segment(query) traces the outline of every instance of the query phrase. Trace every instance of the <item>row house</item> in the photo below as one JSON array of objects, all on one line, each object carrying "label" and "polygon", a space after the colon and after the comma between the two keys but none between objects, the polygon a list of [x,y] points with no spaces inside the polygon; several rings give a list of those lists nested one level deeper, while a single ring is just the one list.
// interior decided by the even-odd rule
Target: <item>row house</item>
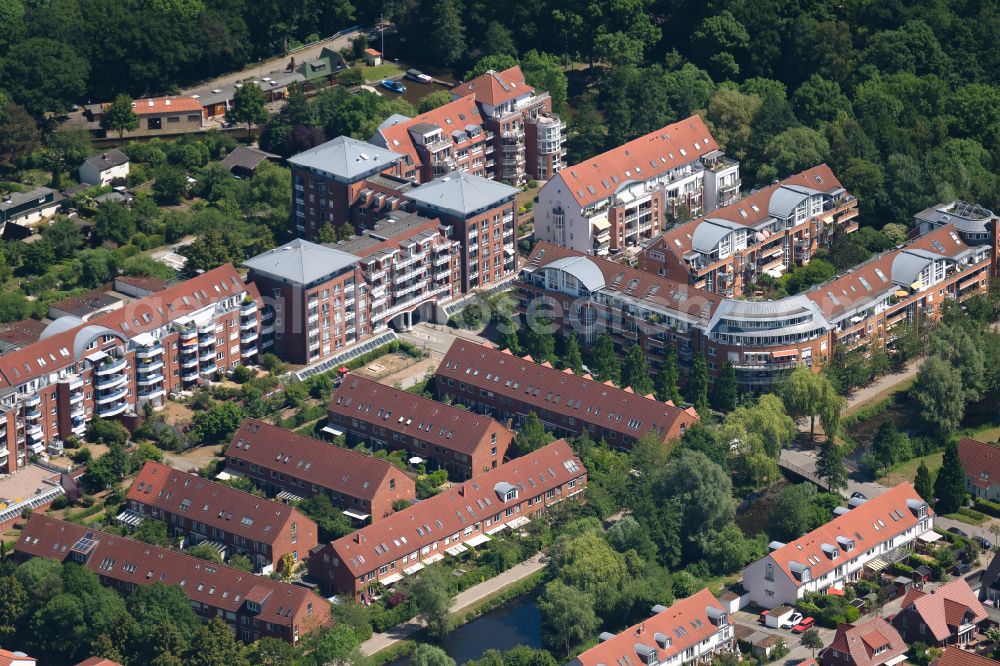
[{"label": "row house", "polygon": [[375,523],[392,514],[394,502],[415,500],[416,496],[415,482],[389,462],[336,445],[301,435],[249,417],[240,425],[225,453],[229,470],[247,478],[267,493],[285,501],[296,501],[322,492],[351,519]]},{"label": "row house", "polygon": [[267,637],[283,640],[295,645],[307,634],[330,624],[329,602],[314,592],[303,587],[270,579],[209,562],[177,551],[148,544],[35,513],[29,519],[14,547],[15,556],[22,561],[36,556],[84,566],[97,575],[103,584],[126,596],[138,587],[159,583],[178,586],[188,598],[195,613],[204,620],[219,618],[228,624],[238,638],[248,643]]},{"label": "row house", "polygon": [[502,282],[515,274],[517,266],[516,235],[516,199],[519,189],[495,181],[459,171],[436,179],[407,192],[406,196],[418,212],[427,217],[434,217],[451,228],[451,238],[460,244],[462,277],[459,285],[461,293],[487,288]]},{"label": "row house", "polygon": [[327,424],[344,432],[350,445],[361,443],[374,449],[401,450],[428,461],[432,469],[445,469],[452,479],[460,481],[478,477],[502,463],[514,436],[510,430],[491,418],[469,412],[453,406],[376,382],[355,374],[348,374],[335,390],[327,414]]},{"label": "row house", "polygon": [[819,654],[823,666],[894,666],[906,660],[907,644],[902,638],[897,630],[882,617],[876,617],[859,624],[839,624],[831,644]]},{"label": "row house", "polygon": [[143,519],[153,519],[166,522],[170,536],[182,537],[191,545],[207,542],[223,551],[226,559],[235,555],[243,555],[250,559],[256,570],[266,575],[277,569],[282,556],[290,553],[296,563],[305,556],[318,540],[316,523],[297,510],[283,504],[270,501],[236,489],[228,485],[207,480],[195,475],[183,473],[155,461],[148,461],[136,476],[126,496],[127,511],[118,521],[131,525]]},{"label": "row house", "polygon": [[457,170],[465,171],[486,178],[493,178],[495,169],[493,132],[482,129],[484,122],[473,96],[469,95],[412,118],[395,114],[381,124],[370,142],[385,149],[404,154],[409,158],[403,177],[418,183],[424,183]]},{"label": "row house", "polygon": [[723,605],[706,587],[698,592],[677,601],[669,607],[654,605],[652,616],[616,634],[604,631],[599,637],[599,643],[568,662],[565,666],[605,666],[611,664],[643,664],[647,666],[678,666],[691,663],[711,663],[720,655],[735,650],[734,627]]},{"label": "row house", "polygon": [[769,554],[744,568],[742,582],[749,602],[768,609],[781,605],[793,606],[808,593],[828,593],[832,590],[843,590],[846,583],[861,579],[867,567],[876,571],[907,556],[918,538],[932,530],[934,513],[909,483],[903,483],[870,500],[851,499],[848,507],[835,509],[835,518],[790,543],[771,542]]},{"label": "row house", "polygon": [[534,211],[536,238],[584,253],[603,255],[639,245],[658,236],[672,223],[689,219],[732,204],[738,199],[740,184],[738,163],[725,157],[701,118],[696,115],[667,126],[578,164],[565,167],[541,188]]},{"label": "row house", "polygon": [[605,440],[613,448],[628,449],[643,436],[653,435],[667,443],[679,439],[689,427],[699,420],[694,408],[683,409],[648,396],[636,395],[630,388],[620,389],[611,384],[595,381],[589,375],[577,376],[570,370],[559,371],[547,363],[537,364],[530,357],[520,358],[508,351],[495,349],[490,343],[478,344],[457,338],[436,370],[435,385],[439,398],[447,398],[481,413],[522,424],[529,413],[534,412],[549,430],[560,436],[573,437],[586,430],[595,441]]},{"label": "row house", "polygon": [[1000,500],[1000,447],[992,443],[981,442],[964,436],[958,442],[958,452],[964,475],[966,492],[976,497],[995,502]]},{"label": "row house", "polygon": [[519,185],[528,179],[549,180],[562,169],[565,157],[566,125],[552,110],[552,101],[548,92],[536,90],[528,84],[519,66],[516,65],[501,72],[491,70],[452,89],[453,95],[460,99],[472,96],[481,114],[483,127],[489,135],[493,150],[486,155],[496,157],[486,163],[495,162],[492,177],[503,182]]},{"label": "row house", "polygon": [[[195,97],[159,97],[138,99],[132,102],[132,109],[138,118],[139,123],[136,129],[124,131],[124,137],[171,135],[199,130],[205,127],[201,103]],[[84,114],[88,121],[99,123],[111,102],[101,104],[85,105]]]},{"label": "row house", "polygon": [[951,226],[939,228],[878,256],[802,294],[771,300],[746,300],[715,293],[650,272],[633,269],[627,265],[542,242],[538,243],[521,271],[518,288],[519,310],[524,314],[543,308],[545,316],[561,329],[577,331],[583,344],[590,345],[601,332],[609,332],[623,350],[640,343],[656,364],[669,344],[676,349],[683,373],[695,352],[706,355],[710,378],[717,377],[727,360],[734,366],[741,390],[760,393],[801,363],[818,371],[829,361],[836,346],[847,350],[890,346],[899,335],[899,327],[923,318],[938,319],[942,303],[948,300],[963,301],[988,289],[993,265],[990,244],[969,246]]},{"label": "row house", "polygon": [[929,592],[914,588],[909,589],[901,604],[899,612],[892,618],[892,624],[908,644],[920,642],[931,647],[964,646],[976,640],[980,629],[988,619],[987,612],[964,578],[958,578]]},{"label": "row house", "polygon": [[368,185],[366,179],[384,174],[401,178],[410,167],[406,155],[368,143],[342,136],[298,154],[287,160],[291,168],[293,191],[293,218],[297,235],[315,241],[320,229],[328,224],[338,229],[352,220],[352,208]]},{"label": "row house", "polygon": [[228,264],[85,321],[66,315],[48,325],[38,341],[0,355],[0,472],[12,472],[25,465],[31,454],[41,452],[46,444],[84,435],[87,422],[96,416],[106,418],[135,413],[146,403],[161,408],[170,392],[191,388],[240,366],[256,362],[259,329],[258,292],[254,286],[245,284],[233,266]]},{"label": "row house", "polygon": [[490,535],[507,528],[517,529],[530,521],[530,517],[564,500],[583,497],[587,471],[565,440],[558,440],[447,490],[340,539],[316,547],[308,559],[309,575],[320,581],[325,591],[352,596],[362,603],[371,603],[384,588],[450,555],[455,556],[490,540]]},{"label": "row house", "polygon": [[847,194],[828,166],[823,164],[752,193],[735,203],[718,209],[692,222],[675,227],[648,243],[638,255],[639,268],[712,292],[728,296],[752,296],[758,276],[764,274],[778,278],[794,265],[806,265],[819,248],[829,247],[835,229],[849,233],[857,230],[857,200]]}]

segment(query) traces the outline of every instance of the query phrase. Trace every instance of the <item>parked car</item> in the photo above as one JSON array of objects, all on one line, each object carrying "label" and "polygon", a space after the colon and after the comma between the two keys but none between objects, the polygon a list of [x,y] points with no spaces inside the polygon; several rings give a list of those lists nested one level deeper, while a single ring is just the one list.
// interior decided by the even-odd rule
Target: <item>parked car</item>
[{"label": "parked car", "polygon": [[801,622],[797,624],[792,628],[792,632],[797,634],[801,634],[810,629],[815,625],[815,619],[812,617],[805,617]]},{"label": "parked car", "polygon": [[966,532],[961,529],[957,527],[951,527],[946,530],[950,533],[960,536],[964,538],[969,538],[969,536]]},{"label": "parked car", "polygon": [[420,83],[427,84],[431,83],[433,80],[432,76],[427,75],[416,69],[408,69],[405,74],[406,78]]},{"label": "parked car", "polygon": [[758,618],[758,623],[762,625],[766,624],[767,617],[769,613],[769,610],[765,610],[760,613],[760,614]]},{"label": "parked car", "polygon": [[393,92],[400,93],[405,93],[407,90],[405,86],[398,81],[393,80],[389,79],[385,79],[380,82],[380,84],[382,87]]},{"label": "parked car", "polygon": [[851,494],[850,498],[852,499],[856,499],[867,500],[867,496],[862,493],[858,491],[856,491]]},{"label": "parked car", "polygon": [[960,563],[955,566],[952,571],[954,575],[959,576],[963,576],[967,574],[971,571],[971,566],[966,563]]},{"label": "parked car", "polygon": [[786,622],[781,625],[781,629],[790,629],[801,622],[803,619],[803,615],[798,612],[793,612],[788,618]]},{"label": "parked car", "polygon": [[989,540],[981,536],[973,536],[973,540],[979,545],[982,550],[986,551],[991,549],[993,545]]}]

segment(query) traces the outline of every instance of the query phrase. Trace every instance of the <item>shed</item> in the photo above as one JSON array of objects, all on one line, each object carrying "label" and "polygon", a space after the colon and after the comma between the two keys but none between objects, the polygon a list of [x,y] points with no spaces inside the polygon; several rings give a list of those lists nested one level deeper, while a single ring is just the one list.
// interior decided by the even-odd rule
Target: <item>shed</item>
[{"label": "shed", "polygon": [[363,55],[366,65],[371,66],[378,66],[382,64],[383,60],[382,53],[372,48],[368,48],[363,51]]},{"label": "shed", "polygon": [[791,607],[783,605],[772,608],[766,617],[766,626],[772,628],[780,628],[782,625],[787,624],[790,617],[795,610]]}]

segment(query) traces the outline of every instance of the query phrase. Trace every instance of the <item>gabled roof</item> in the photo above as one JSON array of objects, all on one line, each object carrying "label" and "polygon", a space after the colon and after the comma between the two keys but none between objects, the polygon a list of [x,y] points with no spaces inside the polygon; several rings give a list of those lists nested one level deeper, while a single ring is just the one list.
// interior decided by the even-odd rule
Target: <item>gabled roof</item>
[{"label": "gabled roof", "polygon": [[[198,100],[191,97],[161,97],[155,98],[136,99],[132,103],[133,110],[138,116],[157,115],[168,113],[202,113],[202,107]],[[111,103],[104,103],[102,108],[107,109]]]},{"label": "gabled roof", "polygon": [[622,185],[631,182],[644,182],[660,176],[674,169],[691,163],[710,152],[718,150],[719,146],[700,117],[695,115],[678,122],[664,127],[576,165],[565,167],[544,187],[566,187],[579,205],[583,207],[602,201],[615,194]]},{"label": "gabled roof", "polygon": [[512,484],[521,490],[519,500],[544,495],[549,491],[587,473],[566,440],[560,439],[524,456],[517,458],[483,474],[477,479],[466,481],[430,498],[421,501],[331,543],[332,550],[356,577],[417,551],[426,545],[443,540],[503,511],[505,506],[495,487],[502,483]]},{"label": "gabled roof", "polygon": [[0,211],[11,210],[24,204],[49,197],[49,196],[58,194],[55,190],[47,187],[39,187],[27,192],[12,192],[8,194],[6,199],[0,201]]},{"label": "gabled roof", "polygon": [[263,151],[252,147],[244,146],[238,146],[227,155],[222,162],[221,165],[228,170],[238,167],[250,170],[256,169],[264,160],[279,161],[281,156]]},{"label": "gabled roof", "polygon": [[[894,627],[880,616],[860,624],[842,624],[838,626],[835,636],[828,648],[848,655],[855,666],[879,666],[905,653],[907,649],[907,645]],[[876,654],[879,649],[884,650]]]},{"label": "gabled roof", "polygon": [[298,434],[254,418],[246,418],[234,435],[226,453],[226,457],[236,457],[266,469],[280,470],[291,477],[361,499],[372,500],[386,479],[395,474],[397,478],[405,476],[389,462],[342,447]]},{"label": "gabled roof", "polygon": [[962,468],[973,484],[982,488],[989,488],[991,484],[1000,484],[1000,446],[964,437],[958,441],[958,457],[962,462]]},{"label": "gabled roof", "polygon": [[697,415],[681,408],[591,379],[512,355],[509,351],[496,350],[488,343],[480,344],[456,338],[437,369],[437,377],[445,377],[480,388],[487,387],[497,395],[536,406],[549,412],[590,423],[637,439],[653,431],[666,441],[675,434],[675,425],[695,423]]},{"label": "gabled roof", "polygon": [[298,285],[308,285],[325,278],[336,275],[356,264],[358,257],[340,250],[301,239],[296,239],[279,247],[274,248],[245,261],[244,265],[257,273],[279,278]]},{"label": "gabled roof", "polygon": [[32,664],[33,665],[37,663],[36,659],[18,651],[12,651],[0,648],[0,666],[11,666],[15,664],[22,665]]},{"label": "gabled roof", "polygon": [[289,158],[288,162],[292,165],[319,171],[349,182],[355,182],[366,176],[380,172],[399,162],[404,156],[389,150],[345,136],[341,136]]},{"label": "gabled roof", "polygon": [[116,149],[111,149],[103,153],[88,158],[84,163],[102,172],[112,168],[126,164],[130,161],[127,155],[120,150]]},{"label": "gabled roof", "polygon": [[490,447],[489,433],[496,432],[508,445],[514,434],[493,419],[380,383],[355,374],[348,374],[335,391],[328,407],[328,413],[371,423],[451,450],[459,451],[471,457],[481,447]]},{"label": "gabled roof", "polygon": [[272,544],[282,531],[293,521],[304,525],[312,521],[296,509],[191,474],[186,474],[154,461],[148,461],[136,476],[127,494],[127,499],[174,514],[187,515],[190,519],[253,541]]},{"label": "gabled roof", "polygon": [[834,518],[825,524],[801,537],[778,548],[765,557],[771,559],[796,586],[805,583],[799,576],[805,568],[810,569],[810,579],[818,579],[855,556],[915,527],[921,519],[917,514],[922,510],[929,516],[934,514],[910,483],[901,483],[895,487]]},{"label": "gabled roof", "polygon": [[967,650],[954,646],[949,646],[942,651],[941,656],[931,662],[931,666],[1000,666],[1000,662]]},{"label": "gabled roof", "polygon": [[450,138],[452,132],[456,130],[465,131],[466,126],[472,124],[478,126],[483,122],[478,108],[472,96],[465,96],[413,118],[402,116],[394,116],[380,126],[372,142],[387,149],[408,155],[412,161],[419,168],[422,164],[411,130],[421,133],[440,127],[442,134]]},{"label": "gabled roof", "polygon": [[477,101],[495,107],[523,95],[534,93],[533,89],[526,83],[524,75],[519,66],[517,65],[500,72],[491,70],[469,81],[457,86],[452,90],[452,94],[464,96],[473,95]]},{"label": "gabled roof", "polygon": [[664,663],[719,632],[721,628],[717,623],[726,615],[723,607],[707,588],[678,601],[668,608],[589,648],[569,663],[573,666],[610,666],[630,664],[637,666],[644,663],[652,663],[647,657],[656,654],[658,663]]},{"label": "gabled roof", "polygon": [[495,206],[514,198],[519,190],[508,185],[462,171],[456,171],[426,183],[407,192],[406,196],[417,203],[418,207],[425,206],[432,210],[450,212],[463,217]]},{"label": "gabled roof", "polygon": [[987,613],[964,578],[958,578],[937,588],[929,593],[912,588],[907,593],[901,605],[901,611],[911,610],[919,615],[937,641],[942,641],[954,634],[959,626],[965,623],[967,617],[971,617],[972,623],[978,624],[987,618]]},{"label": "gabled roof", "polygon": [[101,657],[94,656],[96,657],[91,657],[76,665],[77,666],[122,666],[117,662]]}]

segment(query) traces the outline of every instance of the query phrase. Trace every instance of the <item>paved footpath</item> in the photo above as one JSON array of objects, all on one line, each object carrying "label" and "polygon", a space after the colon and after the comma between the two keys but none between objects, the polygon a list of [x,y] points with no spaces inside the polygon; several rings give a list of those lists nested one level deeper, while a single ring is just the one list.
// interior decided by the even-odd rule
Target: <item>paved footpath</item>
[{"label": "paved footpath", "polygon": [[[536,555],[493,578],[476,585],[458,594],[454,599],[450,608],[452,615],[486,598],[500,590],[524,579],[546,567],[541,554]],[[417,618],[412,619],[385,632],[375,634],[361,645],[360,649],[365,656],[371,656],[387,648],[400,641],[407,639],[424,626],[423,622]]]}]

